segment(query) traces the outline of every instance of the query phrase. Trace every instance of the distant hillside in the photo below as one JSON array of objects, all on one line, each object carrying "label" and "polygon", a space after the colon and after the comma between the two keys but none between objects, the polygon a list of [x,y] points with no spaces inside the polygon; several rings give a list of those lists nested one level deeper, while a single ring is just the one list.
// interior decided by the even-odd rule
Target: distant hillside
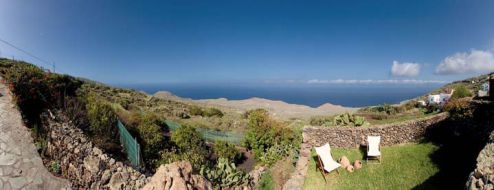
[{"label": "distant hillside", "polygon": [[225,98],[213,99],[209,99],[195,100],[182,98],[165,91],[160,91],[153,95],[156,97],[160,97],[160,98],[178,101],[194,103],[198,103],[199,105],[216,107],[221,108],[225,110],[231,110],[240,113],[242,113],[248,110],[261,108],[267,110],[275,116],[281,118],[285,119],[296,118],[307,118],[315,116],[330,115],[347,112],[352,112],[356,110],[355,108],[349,108],[341,106],[328,103],[324,104],[317,108],[313,108],[308,106],[302,105],[292,104],[281,101],[254,97],[252,98],[241,100],[229,100]]}]

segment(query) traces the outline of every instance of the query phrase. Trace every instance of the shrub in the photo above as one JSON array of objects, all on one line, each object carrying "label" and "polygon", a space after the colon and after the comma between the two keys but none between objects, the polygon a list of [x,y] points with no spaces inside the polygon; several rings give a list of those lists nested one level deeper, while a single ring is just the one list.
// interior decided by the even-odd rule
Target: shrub
[{"label": "shrub", "polygon": [[139,137],[139,138],[142,143],[143,150],[144,156],[147,159],[154,158],[159,154],[157,154],[162,148],[164,144],[164,139],[163,132],[162,128],[152,121],[146,121],[138,125],[137,130]]},{"label": "shrub", "polygon": [[241,155],[237,149],[236,149],[235,145],[224,141],[217,141],[214,146],[213,149],[215,156],[216,154],[218,158],[224,158],[232,162],[236,162],[239,158],[240,160]]},{"label": "shrub", "polygon": [[469,101],[464,99],[453,99],[455,100],[451,100],[445,105],[444,109],[450,113],[450,116],[452,120],[456,120],[456,121],[465,119],[470,118],[473,116],[473,112],[470,105]]},{"label": "shrub", "polygon": [[210,117],[216,116],[217,117],[223,117],[223,115],[224,115],[222,111],[216,108],[209,108],[205,110],[204,113],[205,116]]},{"label": "shrub", "polygon": [[117,126],[117,117],[112,108],[110,104],[100,99],[95,95],[89,95],[87,98],[86,108],[88,112],[88,117],[90,124],[90,131],[94,134],[100,136],[105,136],[116,137],[117,131],[116,124]]},{"label": "shrub", "polygon": [[458,85],[455,89],[451,97],[452,100],[457,99],[468,97],[471,97],[472,95],[472,93],[467,88],[465,85]]},{"label": "shrub", "polygon": [[247,112],[248,121],[248,129],[243,144],[245,147],[254,151],[255,158],[262,163],[270,165],[285,156],[287,156],[295,149],[299,147],[301,140],[301,134],[270,118],[268,113],[266,110],[258,109]]},{"label": "shrub", "polygon": [[204,166],[201,167],[200,174],[210,181],[211,181],[215,189],[220,189],[232,187],[241,185],[249,182],[249,175],[242,171],[237,169],[234,163],[230,163],[227,159],[223,158],[219,158],[216,166],[211,168]]},{"label": "shrub", "polygon": [[196,106],[191,106],[189,109],[190,114],[196,116],[202,116],[204,115],[203,111],[200,107]]},{"label": "shrub", "polygon": [[173,132],[171,138],[172,142],[176,145],[179,151],[180,157],[184,160],[190,161],[194,168],[198,169],[206,163],[206,158],[209,152],[206,147],[205,142],[202,137],[195,129],[196,128],[186,125],[184,125]]},{"label": "shrub", "polygon": [[316,117],[312,117],[310,120],[310,124],[314,126],[330,126],[332,125],[333,117],[327,116],[318,116]]}]

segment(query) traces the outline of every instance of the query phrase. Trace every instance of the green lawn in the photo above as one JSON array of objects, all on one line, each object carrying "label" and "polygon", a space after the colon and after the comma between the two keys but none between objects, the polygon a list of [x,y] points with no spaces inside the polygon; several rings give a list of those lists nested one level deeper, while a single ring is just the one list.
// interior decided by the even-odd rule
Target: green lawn
[{"label": "green lawn", "polygon": [[[335,171],[327,175],[328,182],[326,184],[320,171],[316,170],[315,153],[313,150],[312,154],[313,156],[309,163],[309,170],[304,182],[304,189],[308,190],[329,189],[349,189],[353,190],[362,189],[413,189],[421,184],[439,171],[432,161],[429,155],[439,148],[431,143],[426,143],[422,144],[410,144],[398,145],[390,147],[382,147],[383,160],[381,165],[377,161],[364,163],[362,168],[352,173],[340,168],[340,176]],[[363,160],[364,153],[358,149],[342,149],[332,148],[333,158],[338,159],[344,155],[348,157],[352,163],[355,159]]]}]

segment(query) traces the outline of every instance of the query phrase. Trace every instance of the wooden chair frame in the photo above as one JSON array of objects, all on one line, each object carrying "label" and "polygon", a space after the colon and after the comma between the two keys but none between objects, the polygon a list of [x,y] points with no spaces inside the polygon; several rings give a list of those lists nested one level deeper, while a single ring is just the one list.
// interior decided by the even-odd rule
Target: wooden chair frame
[{"label": "wooden chair frame", "polygon": [[[325,181],[326,184],[327,182],[326,175],[330,173],[331,172],[327,172],[324,168],[323,162],[322,161],[319,155],[317,155],[318,161],[317,165],[317,169],[320,170],[323,177]],[[339,171],[340,167],[335,169],[338,175],[340,175]]]}]

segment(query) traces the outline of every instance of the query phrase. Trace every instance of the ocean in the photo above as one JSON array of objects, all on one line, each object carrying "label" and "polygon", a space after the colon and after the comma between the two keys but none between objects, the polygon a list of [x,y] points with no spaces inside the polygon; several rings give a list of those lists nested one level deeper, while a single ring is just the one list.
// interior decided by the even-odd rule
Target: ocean
[{"label": "ocean", "polygon": [[328,86],[322,85],[300,86],[288,86],[262,85],[258,86],[250,85],[195,85],[189,84],[185,85],[163,84],[141,84],[137,85],[115,85],[121,87],[130,88],[145,92],[152,95],[158,91],[168,91],[180,97],[195,99],[207,99],[226,98],[230,100],[238,100],[256,97],[274,100],[280,100],[288,103],[305,105],[313,107],[317,107],[324,103],[328,103],[350,107],[362,107],[387,103],[392,104],[423,95],[442,86],[439,84],[415,85],[336,85]]}]

